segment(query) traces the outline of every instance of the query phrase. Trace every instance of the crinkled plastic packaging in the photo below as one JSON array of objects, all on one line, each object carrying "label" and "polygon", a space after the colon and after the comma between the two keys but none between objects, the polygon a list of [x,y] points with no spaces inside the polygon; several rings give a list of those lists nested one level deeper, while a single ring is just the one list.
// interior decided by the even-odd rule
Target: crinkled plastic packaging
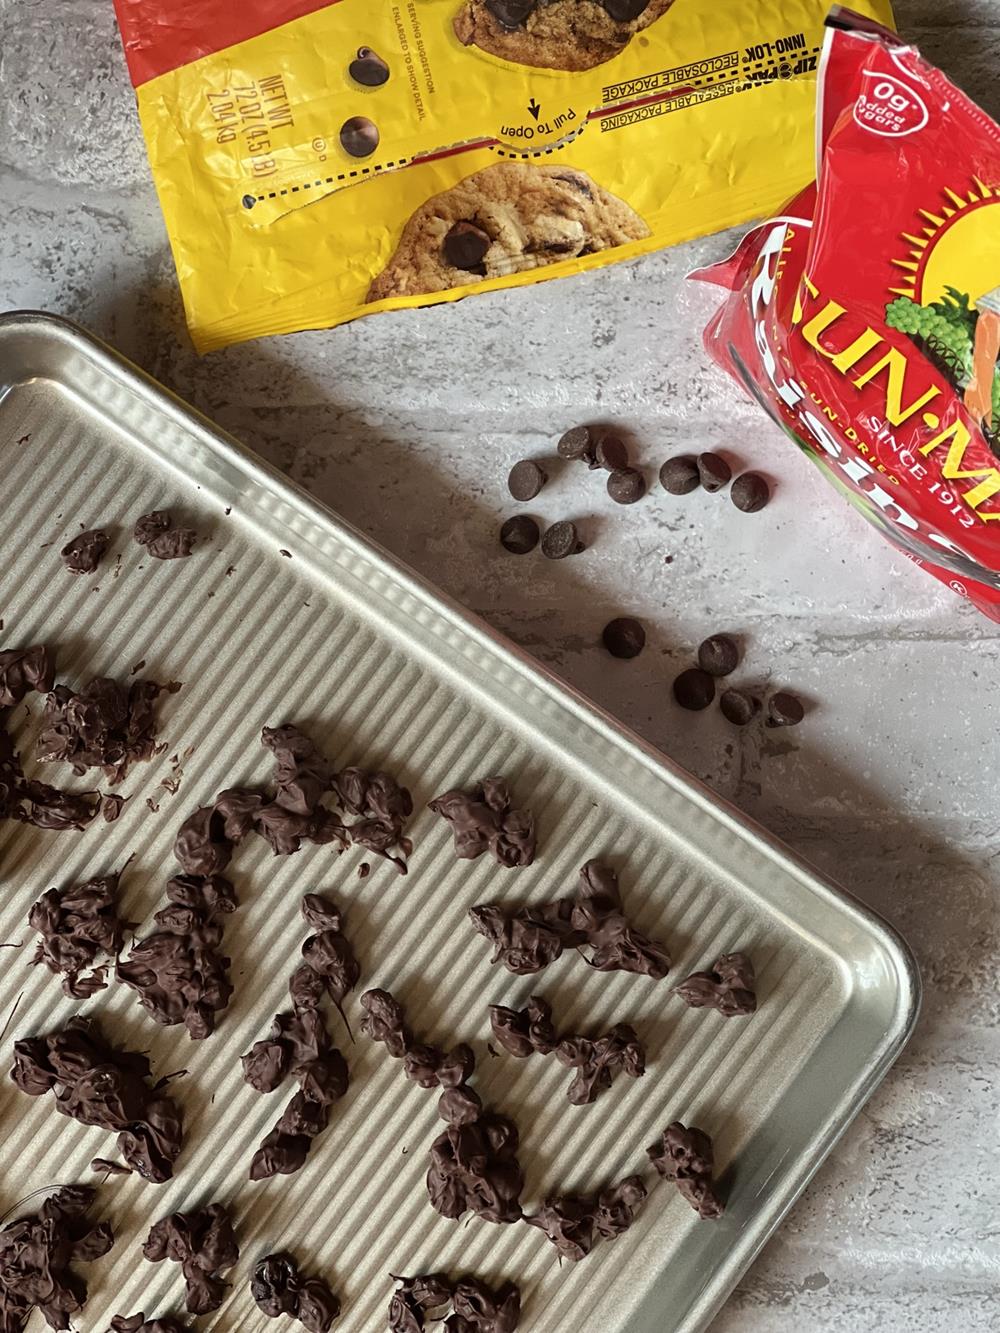
[{"label": "crinkled plastic packaging", "polygon": [[[828,0],[459,0],[115,0],[151,164],[172,245],[191,334],[201,351],[265,334],[332,326],[366,313],[433,303],[591,269],[767,214],[812,176],[812,106]],[[859,0],[870,15],[891,22],[890,0]]]},{"label": "crinkled plastic packaging", "polygon": [[692,276],[726,287],[731,294],[706,331],[706,347],[805,451],[822,465],[839,489],[899,550],[997,621],[1000,616],[1000,126],[915,50],[888,30],[852,11],[837,6],[829,17],[818,91],[818,182],[790,203],[783,214],[753,231],[730,260]]}]

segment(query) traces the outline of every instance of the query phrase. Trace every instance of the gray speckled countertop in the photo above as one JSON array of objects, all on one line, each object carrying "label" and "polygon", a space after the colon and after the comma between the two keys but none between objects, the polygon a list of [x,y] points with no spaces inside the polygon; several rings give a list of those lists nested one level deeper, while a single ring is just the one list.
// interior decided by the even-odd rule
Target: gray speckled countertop
[{"label": "gray speckled countertop", "polygon": [[[995,708],[1000,631],[887,548],[797,451],[704,360],[699,336],[716,296],[682,281],[689,269],[727,252],[726,236],[586,276],[416,313],[385,314],[336,330],[249,345],[198,359],[190,349],[109,0],[0,0],[0,306],[45,308],[80,320],[594,698],[887,916],[910,938],[925,976],[926,1008],[912,1045],[714,1325],[714,1333],[907,1333],[996,1329],[1000,1323],[1000,1206],[996,1184],[1000,1051],[1000,825]],[[510,510],[503,479],[516,458],[548,454],[567,425],[593,419],[617,422],[650,472],[680,447],[715,447],[777,479],[776,501],[762,516],[741,517],[722,496],[671,500],[658,491],[632,510],[617,509],[582,472],[549,487],[532,508],[543,517],[578,517],[591,549],[564,565],[497,555],[496,528]],[[803,727],[775,741],[732,731],[717,714],[685,715],[671,705],[670,682],[704,634],[724,628],[745,637],[747,676],[789,685],[815,704]],[[897,0],[901,28],[999,114],[1000,6],[996,0]],[[634,663],[613,662],[595,645],[604,622],[625,611],[643,618],[652,643]]]}]

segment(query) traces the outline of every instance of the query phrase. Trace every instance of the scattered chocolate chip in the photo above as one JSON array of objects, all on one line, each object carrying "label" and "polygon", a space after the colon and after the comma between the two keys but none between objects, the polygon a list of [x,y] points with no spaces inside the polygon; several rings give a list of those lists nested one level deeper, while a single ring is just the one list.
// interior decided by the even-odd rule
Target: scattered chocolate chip
[{"label": "scattered chocolate chip", "polygon": [[735,670],[739,663],[739,649],[737,643],[729,635],[719,634],[708,638],[698,648],[698,661],[701,669],[716,678],[728,676]]},{"label": "scattered chocolate chip", "polygon": [[38,1309],[52,1329],[70,1329],[71,1317],[82,1309],[87,1299],[87,1283],[69,1265],[74,1262],[88,1263],[108,1253],[115,1240],[110,1222],[96,1222],[89,1216],[97,1197],[96,1190],[86,1185],[60,1187],[45,1200],[37,1214],[22,1216],[0,1228],[0,1325],[6,1333],[21,1333],[34,1309]]},{"label": "scattered chocolate chip", "polygon": [[692,1008],[712,1007],[725,1017],[746,1016],[754,1013],[757,1007],[755,974],[752,962],[746,954],[736,953],[718,957],[708,971],[694,973],[673,989]]},{"label": "scattered chocolate chip", "polygon": [[578,536],[574,522],[564,520],[552,524],[543,535],[541,542],[542,554],[551,560],[559,560],[581,552],[585,549]]},{"label": "scattered chocolate chip", "polygon": [[0,708],[11,708],[21,702],[29,692],[34,691],[47,694],[53,688],[54,674],[54,662],[46,646],[37,645],[26,649],[16,649],[0,652]]},{"label": "scattered chocolate chip", "polygon": [[745,726],[750,723],[760,710],[761,705],[758,699],[744,691],[735,689],[729,689],[724,692],[720,699],[720,708],[724,716],[728,721],[737,726]]},{"label": "scattered chocolate chip", "polygon": [[62,548],[60,555],[65,567],[71,572],[77,574],[90,574],[96,571],[110,544],[110,538],[104,530],[97,529],[83,532],[69,542]]},{"label": "scattered chocolate chip", "polygon": [[354,116],[344,122],[339,133],[340,142],[345,152],[356,158],[363,158],[371,155],[378,146],[380,135],[377,127],[368,117]]},{"label": "scattered chocolate chip", "polygon": [[[63,974],[62,990],[70,998],[85,999],[106,987],[106,967],[95,967],[99,955],[117,956],[123,947],[125,934],[134,924],[119,920],[117,910],[118,875],[109,875],[62,889],[50,889],[30,908],[27,925],[42,936],[32,962],[45,964],[53,974]],[[86,969],[93,969],[88,977],[80,976]]]},{"label": "scattered chocolate chip", "polygon": [[593,1196],[548,1196],[536,1215],[525,1216],[525,1221],[543,1231],[562,1257],[573,1262],[578,1262],[587,1256],[600,1239],[613,1239],[625,1232],[634,1222],[637,1209],[647,1196],[647,1189],[639,1176],[631,1176]]},{"label": "scattered chocolate chip", "polygon": [[698,456],[696,463],[701,484],[705,490],[711,493],[717,492],[730,482],[732,475],[732,470],[727,462],[717,454],[709,452],[703,452]]},{"label": "scattered chocolate chip", "polygon": [[619,437],[612,434],[600,436],[594,451],[594,458],[597,466],[609,472],[629,470],[629,454],[626,445]]},{"label": "scattered chocolate chip", "polygon": [[547,481],[547,476],[543,469],[533,460],[521,460],[511,469],[508,479],[508,489],[514,499],[523,502],[529,501],[538,495]]},{"label": "scattered chocolate chip", "polygon": [[156,1263],[168,1259],[181,1264],[186,1288],[186,1309],[196,1315],[210,1313],[219,1308],[225,1299],[227,1286],[220,1275],[237,1263],[240,1251],[227,1210],[222,1204],[212,1203],[205,1208],[187,1213],[176,1213],[169,1215],[153,1225],[143,1246],[143,1255],[148,1261]]},{"label": "scattered chocolate chip", "polygon": [[369,864],[364,861],[357,866],[357,874],[359,879],[366,879],[370,873],[371,868]]},{"label": "scattered chocolate chip", "polygon": [[634,469],[626,467],[612,472],[608,477],[607,488],[608,494],[612,500],[619,504],[630,505],[638,501],[645,495],[646,487],[645,481],[641,473]]},{"label": "scattered chocolate chip", "polygon": [[282,548],[279,549],[279,553],[282,557],[291,559],[292,555],[290,551],[286,549]]},{"label": "scattered chocolate chip", "polygon": [[90,767],[100,767],[109,782],[118,783],[125,777],[131,764],[151,760],[156,749],[158,724],[153,705],[161,693],[170,692],[170,688],[149,680],[133,680],[127,688],[108,678],[96,678],[78,692],[57,684],[47,696],[43,714],[43,725],[38,738],[36,756],[40,762],[68,762],[80,776]]},{"label": "scattered chocolate chip", "polygon": [[349,74],[357,83],[370,87],[376,87],[385,84],[390,76],[389,65],[374,50],[368,47],[363,46],[358,49],[356,57],[349,65]]},{"label": "scattered chocolate chip", "polygon": [[138,993],[140,1005],[162,1026],[184,1024],[191,1039],[204,1039],[215,1030],[215,1014],[225,1009],[234,990],[228,974],[230,960],[221,954],[222,934],[221,916],[234,912],[238,904],[232,884],[220,875],[186,875],[173,877],[165,887],[169,905],[153,915],[159,930],[134,944],[128,959],[115,962],[115,977]]},{"label": "scattered chocolate chip", "polygon": [[605,628],[602,634],[602,640],[605,648],[612,656],[622,659],[632,659],[640,654],[646,644],[646,635],[642,624],[633,618],[626,617],[613,619]]},{"label": "scattered chocolate chip", "polygon": [[133,532],[134,541],[145,547],[151,556],[161,560],[184,558],[191,555],[198,535],[191,529],[176,527],[169,511],[154,511],[137,519]]},{"label": "scattered chocolate chip", "polygon": [[340,1313],[340,1303],[326,1282],[319,1278],[302,1278],[294,1257],[283,1253],[269,1255],[257,1263],[253,1271],[250,1288],[252,1297],[260,1310],[267,1316],[274,1318],[287,1314],[297,1319],[311,1333],[328,1333],[330,1326]]},{"label": "scattered chocolate chip", "polygon": [[699,668],[691,668],[680,674],[673,683],[674,698],[681,707],[691,711],[700,711],[706,708],[713,702],[715,695],[715,682],[713,677]]},{"label": "scattered chocolate chip", "polygon": [[14,1042],[15,1062],[10,1076],[21,1091],[35,1097],[53,1091],[58,1111],[82,1123],[118,1133],[118,1146],[127,1164],[146,1179],[159,1184],[171,1178],[173,1165],[181,1151],[183,1122],[180,1110],[167,1095],[149,1086],[150,1064],[145,1055],[116,1048],[105,1040],[95,1019],[72,1018],[61,1031],[42,1037],[25,1038]]},{"label": "scattered chocolate chip", "polygon": [[564,433],[557,444],[557,452],[561,458],[571,460],[578,460],[586,458],[592,452],[592,431],[586,426],[577,426]]},{"label": "scattered chocolate chip", "polygon": [[463,271],[482,274],[484,261],[492,243],[492,238],[485,230],[471,222],[465,221],[455,222],[445,236],[442,247],[445,261],[453,267]]},{"label": "scattered chocolate chip", "polygon": [[716,1219],[722,1215],[724,1207],[716,1192],[712,1178],[713,1164],[713,1148],[711,1138],[701,1130],[693,1127],[687,1129],[681,1122],[673,1122],[663,1133],[660,1141],[647,1149],[647,1154],[660,1176],[675,1181],[680,1192],[703,1219]]},{"label": "scattered chocolate chip", "polygon": [[488,849],[499,864],[508,868],[531,865],[536,849],[536,837],[533,817],[529,811],[513,807],[511,794],[506,780],[498,777],[483,778],[468,793],[458,789],[449,790],[429,803],[429,808],[450,823],[453,832],[456,855],[461,859],[474,859]]},{"label": "scattered chocolate chip", "polygon": [[691,493],[699,487],[701,482],[697,461],[694,456],[682,455],[667,460],[660,469],[659,477],[661,485],[668,493],[679,496]]},{"label": "scattered chocolate chip", "polygon": [[770,697],[767,702],[767,726],[772,727],[792,727],[801,723],[805,715],[805,709],[800,699],[787,692],[778,692]]},{"label": "scattered chocolate chip", "polygon": [[734,481],[731,491],[731,499],[736,508],[745,513],[755,513],[763,509],[770,500],[770,488],[765,479],[757,473],[750,472],[743,474]]},{"label": "scattered chocolate chip", "polygon": [[535,520],[525,515],[518,515],[505,521],[500,530],[500,542],[508,552],[519,555],[527,554],[537,546],[539,541],[539,527]]},{"label": "scattered chocolate chip", "polygon": [[540,0],[486,0],[486,7],[503,26],[512,29],[523,25],[536,7]]},{"label": "scattered chocolate chip", "polygon": [[595,952],[586,962],[599,971],[625,970],[661,980],[669,970],[669,957],[664,947],[633,930],[623,913],[616,874],[611,868],[592,859],[581,869],[578,896],[511,911],[497,903],[473,907],[468,914],[476,930],[494,944],[493,964],[502,961],[507,970],[520,976],[536,973],[560,957],[563,952],[589,943]]}]

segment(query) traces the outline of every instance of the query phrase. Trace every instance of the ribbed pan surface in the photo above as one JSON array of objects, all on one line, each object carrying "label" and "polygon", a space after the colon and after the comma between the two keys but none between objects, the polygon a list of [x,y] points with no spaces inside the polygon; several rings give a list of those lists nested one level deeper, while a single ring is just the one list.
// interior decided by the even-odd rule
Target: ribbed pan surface
[{"label": "ribbed pan surface", "polygon": [[[247,1333],[274,1327],[249,1299],[249,1273],[258,1257],[280,1247],[329,1278],[343,1300],[342,1333],[382,1330],[394,1273],[441,1270],[517,1280],[525,1296],[523,1328],[553,1333],[696,1329],[704,1324],[901,1045],[913,1015],[915,985],[905,952],[886,930],[491,637],[88,342],[59,324],[0,320],[0,462],[3,484],[0,648],[44,641],[56,649],[59,680],[78,686],[96,675],[147,676],[184,683],[161,707],[166,752],[128,775],[123,817],[73,835],[0,824],[0,941],[24,945],[0,951],[0,1027],[17,1005],[0,1045],[1,1214],[48,1184],[91,1180],[90,1158],[115,1155],[113,1137],[57,1116],[50,1097],[28,1099],[6,1078],[14,1038],[54,1030],[76,1012],[95,1013],[120,1044],[149,1052],[157,1075],[186,1070],[171,1086],[187,1117],[186,1149],[168,1186],[115,1176],[100,1184],[100,1206],[120,1236],[109,1256],[86,1267],[91,1296],[77,1327],[103,1333],[114,1313],[182,1314],[183,1284],[178,1266],[144,1262],[140,1246],[151,1222],[168,1212],[220,1200],[232,1207],[243,1252],[225,1305],[199,1327]],[[480,1095],[519,1123],[529,1210],[548,1192],[590,1191],[647,1167],[644,1149],[673,1118],[712,1133],[729,1208],[720,1223],[700,1222],[668,1183],[655,1187],[633,1231],[576,1265],[562,1263],[537,1229],[438,1218],[423,1186],[437,1098],[405,1080],[400,1065],[360,1034],[357,994],[346,1003],[356,1042],[333,1020],[351,1070],[351,1086],[300,1174],[255,1185],[246,1178],[250,1157],[293,1089],[262,1097],[242,1082],[238,1056],[266,1031],[308,930],[298,913],[302,893],[319,889],[339,902],[364,972],[361,986],[392,989],[424,1039],[474,1044]],[[123,915],[147,924],[173,871],[172,838],[184,816],[226,786],[266,780],[271,764],[258,743],[262,725],[297,722],[338,762],[388,768],[413,791],[410,874],[360,852],[315,848],[277,859],[258,838],[242,845],[231,869],[242,907],[225,925],[236,993],[215,1034],[201,1044],[152,1023],[126,988],[113,985],[85,1004],[63,998],[57,978],[32,965],[27,909],[43,890],[123,867]],[[592,971],[573,953],[532,979],[489,967],[489,947],[468,924],[466,909],[481,901],[535,902],[572,891],[580,865],[594,856],[617,867],[626,908],[641,929],[671,946],[676,981],[725,951],[748,950],[759,972],[760,1012],[745,1021],[687,1009],[663,982]],[[597,1034],[618,1020],[632,1023],[648,1044],[649,1073],[639,1082],[622,1077],[590,1108],[567,1103],[568,1073],[553,1058],[519,1061],[489,1052],[488,1003],[522,1004],[533,991],[550,999],[560,1028]],[[537,863],[519,871],[455,859],[447,827],[425,807],[443,788],[504,774],[541,828]],[[192,559],[158,564],[129,539],[137,516],[169,506],[204,534]],[[57,551],[83,525],[112,527],[116,545],[97,577],[64,572]],[[32,695],[13,720],[29,769],[61,785],[85,787],[64,765],[36,769],[30,757],[40,701]]]}]

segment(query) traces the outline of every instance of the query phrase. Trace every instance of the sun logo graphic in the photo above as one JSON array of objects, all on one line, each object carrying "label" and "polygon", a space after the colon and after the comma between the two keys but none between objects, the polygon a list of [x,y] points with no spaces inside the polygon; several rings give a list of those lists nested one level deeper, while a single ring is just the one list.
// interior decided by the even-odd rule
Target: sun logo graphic
[{"label": "sun logo graphic", "polygon": [[993,445],[1000,445],[1000,187],[991,186],[976,176],[965,194],[946,188],[936,209],[919,209],[920,227],[901,236],[910,249],[891,263],[907,277],[889,293],[896,298],[886,308],[886,324],[908,335],[963,395],[965,405]]}]

